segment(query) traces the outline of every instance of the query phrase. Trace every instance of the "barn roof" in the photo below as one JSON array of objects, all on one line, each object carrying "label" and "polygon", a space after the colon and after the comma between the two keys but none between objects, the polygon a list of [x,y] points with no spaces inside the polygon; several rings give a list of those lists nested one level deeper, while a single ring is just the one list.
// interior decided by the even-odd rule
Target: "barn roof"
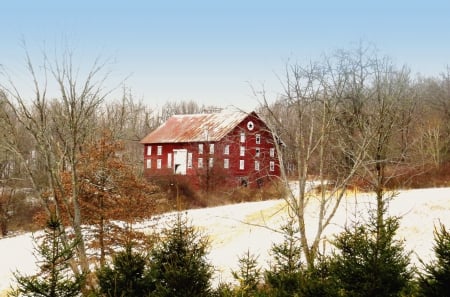
[{"label": "barn roof", "polygon": [[162,125],[142,139],[140,142],[144,144],[151,143],[166,143],[189,142],[194,142],[219,141],[229,133],[247,117],[251,115],[257,117],[256,113],[253,112],[249,114],[244,112],[238,111],[232,112],[226,111],[221,113],[203,114],[175,115],[171,117]]}]

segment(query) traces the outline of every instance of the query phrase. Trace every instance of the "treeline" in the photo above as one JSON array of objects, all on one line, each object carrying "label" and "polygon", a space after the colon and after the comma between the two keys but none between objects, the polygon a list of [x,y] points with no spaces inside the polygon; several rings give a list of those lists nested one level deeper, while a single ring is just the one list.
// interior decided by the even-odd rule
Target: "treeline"
[{"label": "treeline", "polygon": [[89,290],[82,292],[87,275],[83,274],[75,276],[68,272],[76,244],[76,238],[68,247],[62,243],[58,220],[53,217],[48,220],[43,237],[38,240],[37,251],[42,259],[39,264],[40,270],[36,277],[24,276],[16,272],[15,276],[18,286],[12,290],[9,296],[46,296],[50,297],[103,296],[115,297],[126,296],[162,296],[173,297],[202,296],[206,297],[263,296],[269,297],[294,296],[305,297],[382,296],[439,297],[450,295],[450,264],[450,232],[442,225],[435,228],[434,250],[434,259],[418,268],[411,265],[410,260],[411,252],[405,250],[403,243],[394,238],[400,222],[397,218],[388,218],[384,223],[384,232],[379,233],[375,215],[367,222],[354,225],[337,235],[333,241],[334,250],[330,255],[318,257],[311,268],[301,258],[301,244],[292,220],[281,228],[285,239],[271,247],[272,258],[269,267],[264,270],[259,266],[258,257],[248,251],[238,258],[238,269],[231,272],[235,282],[230,283],[224,282],[212,287],[212,279],[215,269],[207,260],[209,244],[206,236],[190,226],[185,216],[179,212],[159,235],[159,240],[148,250],[143,250],[130,241],[117,249],[110,262],[96,269],[94,273],[97,278],[97,285]]}]

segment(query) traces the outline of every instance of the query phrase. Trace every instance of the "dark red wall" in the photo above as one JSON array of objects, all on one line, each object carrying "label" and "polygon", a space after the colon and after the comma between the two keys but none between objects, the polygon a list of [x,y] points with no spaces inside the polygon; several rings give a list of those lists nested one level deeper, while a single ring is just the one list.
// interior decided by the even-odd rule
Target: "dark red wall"
[{"label": "dark red wall", "polygon": [[[192,184],[197,185],[201,188],[216,188],[221,185],[230,185],[237,186],[243,184],[251,186],[258,186],[260,182],[265,182],[265,179],[280,176],[280,171],[279,164],[272,136],[265,124],[257,117],[250,115],[236,127],[225,137],[219,142],[214,142],[214,154],[210,154],[209,149],[209,143],[203,143],[203,154],[199,154],[199,143],[183,143],[151,144],[152,148],[152,154],[147,156],[147,143],[144,148],[144,161],[145,175],[149,178],[160,176],[170,175],[174,174],[173,161],[172,168],[168,168],[168,154],[171,153],[173,159],[173,151],[177,149],[185,149],[192,154],[192,168],[187,168],[186,176],[191,178]],[[214,166],[210,169],[208,164],[210,156],[214,158]],[[147,159],[152,159],[152,169],[146,168]],[[198,168],[198,159],[203,157],[203,168]],[[161,155],[157,156],[157,146],[162,145],[162,151]],[[229,165],[228,169],[224,168],[224,159],[228,159]],[[224,151],[226,145],[229,145],[229,154],[225,156]],[[245,147],[244,156],[240,156],[240,147]],[[161,169],[157,169],[157,159],[161,159]],[[251,130],[247,127],[250,120],[254,124]],[[241,133],[245,133],[245,141],[241,143]],[[240,160],[244,160],[244,169],[240,169]],[[271,147],[275,151],[273,157],[269,156]],[[255,170],[255,162],[259,161],[259,170]],[[260,134],[260,144],[256,143],[257,134]],[[273,171],[270,170],[270,161],[274,162]],[[260,152],[259,158],[256,153],[258,147]]]}]

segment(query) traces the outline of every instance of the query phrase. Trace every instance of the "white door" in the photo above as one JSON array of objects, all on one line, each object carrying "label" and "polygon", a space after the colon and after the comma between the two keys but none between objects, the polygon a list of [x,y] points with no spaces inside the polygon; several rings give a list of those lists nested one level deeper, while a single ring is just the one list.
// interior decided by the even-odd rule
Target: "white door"
[{"label": "white door", "polygon": [[174,173],[177,174],[186,175],[187,161],[187,150],[185,149],[181,149],[177,150],[174,150]]}]

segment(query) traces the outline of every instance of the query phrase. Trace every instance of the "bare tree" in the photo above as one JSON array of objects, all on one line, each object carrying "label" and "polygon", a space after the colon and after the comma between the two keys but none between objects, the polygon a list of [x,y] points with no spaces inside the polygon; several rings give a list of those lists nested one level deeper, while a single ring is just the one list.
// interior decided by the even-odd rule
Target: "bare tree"
[{"label": "bare tree", "polygon": [[[341,119],[342,111],[342,102],[348,95],[348,91],[352,83],[351,78],[353,64],[346,65],[342,57],[336,56],[326,59],[321,63],[311,63],[307,66],[295,65],[288,65],[284,82],[284,91],[277,103],[279,111],[281,106],[282,114],[276,114],[266,98],[264,92],[261,95],[263,106],[268,120],[280,139],[288,139],[287,146],[292,146],[291,161],[295,162],[297,175],[296,179],[299,186],[296,191],[289,190],[286,199],[289,208],[289,212],[298,225],[299,232],[302,248],[308,267],[313,268],[318,254],[324,231],[331,222],[346,192],[346,187],[361,167],[371,135],[354,142],[349,152],[348,140],[354,136],[346,134],[338,123]],[[306,217],[310,205],[315,200],[319,206],[319,212],[317,216],[316,226],[306,226]],[[282,179],[290,190],[285,162],[281,160]],[[278,155],[283,156],[281,146],[277,145]]]},{"label": "bare tree", "polygon": [[372,138],[365,155],[366,162],[363,163],[362,177],[368,186],[368,190],[372,191],[376,194],[377,216],[378,227],[382,228],[384,220],[383,216],[386,207],[385,200],[390,199],[394,195],[386,195],[386,190],[389,186],[390,181],[402,174],[401,166],[409,162],[407,155],[412,145],[409,141],[402,142],[402,136],[410,128],[414,114],[415,106],[415,94],[410,82],[409,71],[406,67],[397,69],[388,58],[380,59],[375,57],[372,61],[370,81],[366,88],[368,96],[363,107],[364,116],[359,124],[359,134],[364,139],[368,134]]},{"label": "bare tree", "polygon": [[[34,88],[32,97],[28,98],[19,90],[17,85],[7,72],[3,71],[5,80],[0,82],[0,86],[7,96],[6,102],[13,112],[16,119],[27,131],[27,135],[35,144],[37,153],[42,160],[46,179],[44,183],[38,180],[33,168],[26,161],[26,157],[17,145],[18,134],[12,136],[8,148],[20,158],[26,169],[28,177],[37,197],[41,198],[48,215],[55,214],[60,218],[64,210],[68,216],[68,221],[78,239],[76,252],[77,260],[71,263],[71,267],[75,274],[79,275],[90,272],[82,230],[82,216],[79,203],[79,183],[77,169],[80,151],[93,132],[91,125],[96,112],[108,92],[104,90],[104,83],[107,77],[105,70],[106,64],[98,58],[86,73],[85,77],[81,79],[81,70],[74,66],[73,52],[65,51],[60,58],[56,57],[52,62],[44,53],[41,67],[36,67],[26,50],[26,66]],[[71,181],[71,189],[68,193],[62,185],[61,176],[64,171],[69,172]],[[58,92],[57,99],[49,100],[48,95],[48,83],[56,85]],[[13,122],[8,118],[6,122],[11,126],[7,127],[14,132]],[[66,240],[65,226],[61,224],[61,231]]]}]

